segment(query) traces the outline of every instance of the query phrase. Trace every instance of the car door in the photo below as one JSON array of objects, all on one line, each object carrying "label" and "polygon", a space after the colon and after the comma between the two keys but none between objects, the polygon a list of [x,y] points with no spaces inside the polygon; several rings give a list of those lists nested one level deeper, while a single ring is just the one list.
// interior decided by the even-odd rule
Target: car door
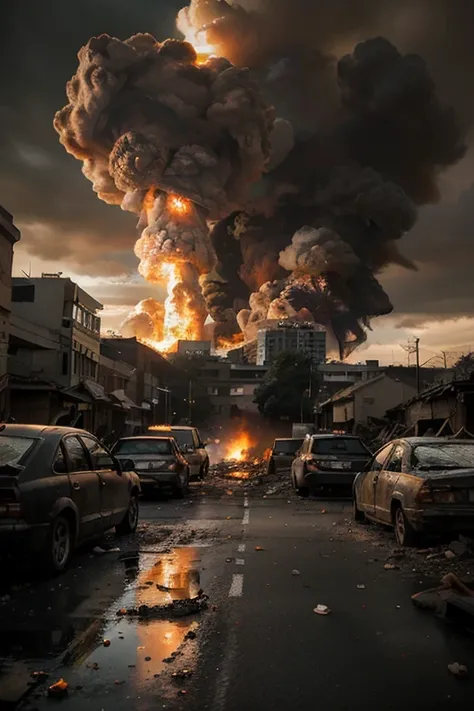
[{"label": "car door", "polygon": [[370,516],[376,516],[375,498],[376,494],[376,486],[386,460],[393,448],[393,444],[390,443],[377,452],[370,463],[368,470],[364,473],[358,496],[358,506],[363,512]]},{"label": "car door", "polygon": [[92,435],[81,434],[79,436],[85,447],[91,460],[91,466],[98,476],[100,483],[100,502],[101,523],[104,530],[118,523],[123,519],[129,504],[129,492],[126,478],[118,472],[114,458]]},{"label": "car door", "polygon": [[391,523],[392,518],[391,513],[391,505],[393,492],[403,469],[403,464],[406,451],[405,445],[400,442],[395,444],[375,483],[375,500],[376,514],[377,518],[384,522]]},{"label": "car door", "polygon": [[100,509],[101,505],[100,484],[98,474],[92,470],[85,450],[77,435],[66,435],[62,441],[69,475],[71,498],[77,507],[79,518],[79,539],[87,539],[100,531],[100,522],[101,518]]}]

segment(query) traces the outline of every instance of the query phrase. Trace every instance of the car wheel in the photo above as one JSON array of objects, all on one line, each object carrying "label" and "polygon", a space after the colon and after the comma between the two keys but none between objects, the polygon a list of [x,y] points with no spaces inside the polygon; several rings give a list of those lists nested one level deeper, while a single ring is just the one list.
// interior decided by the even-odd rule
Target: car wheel
[{"label": "car wheel", "polygon": [[189,487],[189,472],[186,476],[184,483],[179,477],[178,484],[173,485],[172,489],[173,497],[181,499],[188,493]]},{"label": "car wheel", "polygon": [[415,545],[417,537],[416,532],[408,520],[404,512],[401,504],[397,504],[394,510],[393,519],[396,541],[401,546],[411,546]]},{"label": "car wheel", "polygon": [[121,523],[116,526],[116,533],[119,535],[126,535],[135,532],[138,524],[139,512],[139,503],[138,494],[132,492],[130,499],[128,508],[124,518]]},{"label": "car wheel", "polygon": [[354,521],[361,523],[363,523],[367,521],[366,517],[363,511],[362,511],[358,508],[357,499],[355,491],[354,490],[353,497],[353,517]]},{"label": "car wheel", "polygon": [[73,544],[73,537],[70,519],[66,516],[60,515],[52,522],[49,533],[47,547],[45,553],[47,567],[54,572],[62,572],[67,566],[72,554]]}]

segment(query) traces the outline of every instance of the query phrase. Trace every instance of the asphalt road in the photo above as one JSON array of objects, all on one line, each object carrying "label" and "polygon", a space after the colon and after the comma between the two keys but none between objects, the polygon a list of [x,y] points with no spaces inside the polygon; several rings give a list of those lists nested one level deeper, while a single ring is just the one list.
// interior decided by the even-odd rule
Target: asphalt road
[{"label": "asphalt road", "polygon": [[[403,706],[437,709],[469,707],[473,696],[472,682],[456,680],[448,674],[447,665],[456,661],[474,670],[472,639],[413,607],[409,596],[429,584],[410,562],[391,572],[383,568],[391,544],[386,536],[350,528],[350,504],[340,501],[299,501],[285,496],[262,498],[262,491],[246,497],[241,490],[219,496],[195,486],[190,501],[177,502],[164,499],[143,504],[139,536],[119,542],[121,551],[98,555],[89,550],[79,553],[66,575],[10,591],[0,608],[0,708],[14,707],[21,695],[26,693],[21,708],[43,711],[59,704],[71,711],[78,709],[128,711],[154,708],[299,711],[318,707],[327,711],[353,709],[363,704],[369,708],[398,709]],[[118,609],[165,603],[195,596],[200,586],[209,597],[209,609],[196,616],[142,621],[117,616]],[[45,685],[63,677],[69,684],[69,696],[59,702],[45,697]],[[47,683],[30,688],[32,671],[49,671]],[[328,605],[332,613],[323,617],[312,612],[318,604]]]}]

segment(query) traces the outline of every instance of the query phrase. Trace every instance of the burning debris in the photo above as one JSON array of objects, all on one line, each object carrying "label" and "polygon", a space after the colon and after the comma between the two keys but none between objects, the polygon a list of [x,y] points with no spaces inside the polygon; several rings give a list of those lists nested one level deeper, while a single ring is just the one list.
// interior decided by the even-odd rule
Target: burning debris
[{"label": "burning debris", "polygon": [[66,150],[83,162],[83,171],[100,198],[139,215],[141,235],[136,246],[140,272],[148,281],[166,284],[167,296],[163,309],[150,299],[138,304],[126,326],[157,350],[172,350],[178,338],[199,339],[208,313],[215,322],[215,334],[226,347],[242,338],[253,339],[261,321],[276,318],[311,319],[334,332],[343,356],[363,341],[371,317],[390,313],[392,306],[375,275],[390,262],[414,268],[398,249],[398,240],[415,224],[417,206],[438,199],[436,181],[440,171],[460,159],[465,151],[463,136],[452,111],[440,105],[426,65],[418,55],[402,55],[390,42],[380,37],[358,43],[353,52],[335,60],[332,55],[338,28],[331,25],[326,32],[308,31],[307,13],[290,12],[288,4],[278,0],[257,13],[221,0],[194,0],[178,14],[178,27],[188,41],[168,40],[162,43],[146,33],[122,41],[105,35],[92,39],[79,51],[79,69],[67,86],[68,105],[56,114],[54,125]]}]

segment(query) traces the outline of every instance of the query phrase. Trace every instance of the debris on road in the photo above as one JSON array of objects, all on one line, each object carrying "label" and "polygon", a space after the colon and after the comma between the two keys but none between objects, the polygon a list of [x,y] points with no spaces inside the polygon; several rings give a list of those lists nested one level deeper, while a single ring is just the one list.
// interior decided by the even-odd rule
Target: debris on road
[{"label": "debris on road", "polygon": [[293,569],[292,571],[292,575],[294,576],[298,576],[300,575],[300,571],[296,569]]},{"label": "debris on road", "polygon": [[192,676],[193,673],[192,670],[186,669],[182,669],[184,670],[177,671],[172,673],[172,678],[178,681],[181,681],[186,679]]},{"label": "debris on road", "polygon": [[364,590],[366,588],[365,584],[358,584],[357,587],[357,589]]},{"label": "debris on road", "polygon": [[48,696],[56,698],[60,698],[64,697],[68,695],[68,690],[69,684],[62,678],[53,684],[48,688]]},{"label": "debris on road", "polygon": [[39,682],[43,682],[44,681],[49,677],[49,673],[42,671],[34,671],[31,673],[31,677]]},{"label": "debris on road", "polygon": [[261,552],[266,550],[264,548],[260,546],[256,546],[254,551]]},{"label": "debris on road", "polygon": [[104,639],[103,642],[103,646],[105,647],[109,647],[111,643],[110,640],[106,639]]},{"label": "debris on road", "polygon": [[328,615],[332,612],[331,611],[329,607],[323,604],[318,604],[313,610],[313,612],[319,615]]},{"label": "debris on road", "polygon": [[456,558],[456,553],[455,553],[451,550],[449,549],[445,551],[445,557],[449,560]]},{"label": "debris on road", "polygon": [[391,563],[385,563],[384,568],[386,570],[398,570],[399,568],[399,566]]},{"label": "debris on road", "polygon": [[450,673],[454,676],[459,679],[466,678],[468,675],[468,670],[466,666],[457,662],[452,663],[448,665],[448,669]]},{"label": "debris on road", "polygon": [[168,604],[148,605],[144,604],[136,608],[129,608],[124,611],[122,609],[117,612],[117,616],[122,616],[137,617],[143,619],[162,619],[180,617],[196,614],[208,608],[208,595],[202,594],[194,598],[188,598],[180,600],[174,600]]}]

